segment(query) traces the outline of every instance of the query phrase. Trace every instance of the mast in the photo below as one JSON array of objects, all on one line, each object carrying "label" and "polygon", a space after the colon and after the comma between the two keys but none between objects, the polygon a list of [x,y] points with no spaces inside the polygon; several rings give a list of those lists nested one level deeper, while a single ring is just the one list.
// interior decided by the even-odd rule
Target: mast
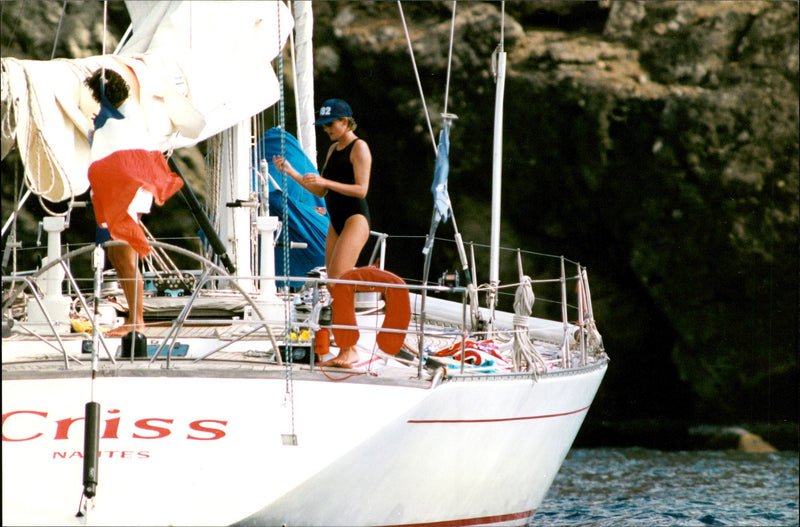
[{"label": "mast", "polygon": [[[250,198],[251,191],[249,158],[250,144],[250,119],[245,119],[222,133],[221,165],[223,170],[218,209],[221,213],[219,234],[232,258],[238,276],[252,276],[251,257],[250,247],[251,243],[250,221],[251,209],[256,205]],[[253,290],[252,282],[241,281],[242,287],[249,292]]]},{"label": "mast", "polygon": [[[503,1],[501,15],[501,40],[495,53],[496,59],[496,88],[492,169],[491,235],[490,244],[490,283],[493,289],[499,285],[499,256],[501,201],[502,169],[502,139],[503,107],[506,71],[506,55],[503,45],[504,2]],[[497,294],[493,292],[490,298],[490,309],[494,308]]]},{"label": "mast", "polygon": [[302,1],[295,1],[293,6],[295,19],[295,55],[296,65],[294,69],[296,77],[295,82],[295,92],[297,119],[297,137],[304,152],[313,165],[317,168],[317,155],[316,138],[314,126],[314,90],[313,67],[313,47],[312,43],[313,25],[312,2]]}]

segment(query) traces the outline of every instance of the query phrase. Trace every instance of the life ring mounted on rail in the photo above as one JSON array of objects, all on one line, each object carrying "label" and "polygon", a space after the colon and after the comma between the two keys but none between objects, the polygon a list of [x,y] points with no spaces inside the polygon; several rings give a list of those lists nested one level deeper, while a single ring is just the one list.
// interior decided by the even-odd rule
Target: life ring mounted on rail
[{"label": "life ring mounted on rail", "polygon": [[[333,324],[339,326],[356,326],[356,320],[354,304],[355,292],[379,292],[385,294],[385,314],[382,328],[406,331],[411,318],[411,312],[409,294],[407,288],[383,287],[374,285],[334,284],[329,284],[333,301]],[[339,279],[346,280],[405,285],[405,280],[390,272],[373,266],[354,268],[344,273]],[[390,355],[396,355],[401,348],[405,339],[405,333],[379,331],[376,340],[378,347],[384,352]],[[334,339],[340,348],[344,348],[357,345],[360,333],[357,329],[332,328]]]}]

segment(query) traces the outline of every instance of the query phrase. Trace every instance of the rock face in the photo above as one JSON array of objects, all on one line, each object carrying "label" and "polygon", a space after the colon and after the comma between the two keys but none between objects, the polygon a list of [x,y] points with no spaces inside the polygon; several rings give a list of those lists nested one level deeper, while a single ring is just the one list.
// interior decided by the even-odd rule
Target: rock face
[{"label": "rock face", "polygon": [[[630,2],[506,2],[504,44],[508,57],[504,128],[503,245],[571,256],[589,268],[596,314],[612,363],[589,420],[661,416],[704,421],[768,421],[797,420],[798,248],[798,8],[797,2]],[[396,2],[315,2],[316,101],[342,96],[354,107],[360,135],[370,142],[374,160],[370,197],[375,230],[396,234],[425,234],[428,230],[434,152]],[[464,2],[457,5],[447,111],[459,115],[452,131],[450,189],[459,230],[465,239],[488,244],[494,95],[490,55],[499,42],[501,14],[499,3]],[[449,2],[409,2],[402,4],[427,105],[437,135],[443,112],[452,10]],[[62,2],[3,2],[3,55],[49,59]],[[57,57],[98,54],[103,4],[71,2]],[[389,245],[389,266],[401,275],[421,275],[421,246],[400,247]],[[437,247],[432,277],[454,267],[456,254]],[[128,23],[119,4],[112,2],[111,31],[120,36]],[[3,162],[3,219],[8,216],[7,193],[9,163]],[[516,264],[509,258],[500,280],[515,282]],[[289,128],[293,129],[291,84],[287,79]],[[442,237],[452,234],[452,222],[439,230]],[[16,11],[40,9],[17,20]],[[174,225],[168,212],[157,216]],[[320,153],[328,140],[319,135]]]},{"label": "rock face", "polygon": [[[505,99],[503,188],[504,245],[576,257],[589,268],[598,319],[612,363],[590,420],[644,414],[709,419],[796,419],[798,171],[798,6],[791,2],[511,2],[506,4],[505,46],[509,71]],[[392,210],[391,219],[376,213],[377,230],[425,232],[429,214],[428,193],[433,154],[396,4],[343,2],[315,4],[315,39],[317,54],[335,58],[336,68],[317,77],[317,99],[337,95],[350,100],[376,155],[370,201],[379,210]],[[457,7],[448,111],[459,115],[452,134],[450,189],[460,230],[466,237],[487,243],[494,95],[489,56],[499,41],[499,4],[464,2]],[[434,122],[443,108],[451,4],[405,3],[404,7],[415,57]],[[447,254],[439,264],[453,268],[455,257]],[[505,281],[514,282],[515,265],[510,264]]]}]

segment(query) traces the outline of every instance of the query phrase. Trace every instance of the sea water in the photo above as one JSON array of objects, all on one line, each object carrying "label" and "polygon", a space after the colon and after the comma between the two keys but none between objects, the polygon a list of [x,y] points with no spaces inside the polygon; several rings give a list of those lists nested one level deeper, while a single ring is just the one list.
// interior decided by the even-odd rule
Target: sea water
[{"label": "sea water", "polygon": [[566,459],[549,492],[530,525],[535,526],[591,526],[595,527],[660,526],[798,526],[799,476],[797,452],[751,454],[728,451],[661,451],[638,448],[573,449]]}]

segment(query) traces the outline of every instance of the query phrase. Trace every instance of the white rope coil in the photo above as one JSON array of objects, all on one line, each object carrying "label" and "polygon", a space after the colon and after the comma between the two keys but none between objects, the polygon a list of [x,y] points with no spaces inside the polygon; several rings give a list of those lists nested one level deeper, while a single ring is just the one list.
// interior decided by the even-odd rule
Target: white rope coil
[{"label": "white rope coil", "polygon": [[534,381],[538,381],[540,375],[546,371],[546,363],[529,338],[529,318],[535,299],[531,279],[527,276],[523,276],[517,289],[515,295],[514,307],[515,313],[513,318],[514,332],[514,344],[513,342],[515,368],[520,369],[524,366],[532,375]]}]

